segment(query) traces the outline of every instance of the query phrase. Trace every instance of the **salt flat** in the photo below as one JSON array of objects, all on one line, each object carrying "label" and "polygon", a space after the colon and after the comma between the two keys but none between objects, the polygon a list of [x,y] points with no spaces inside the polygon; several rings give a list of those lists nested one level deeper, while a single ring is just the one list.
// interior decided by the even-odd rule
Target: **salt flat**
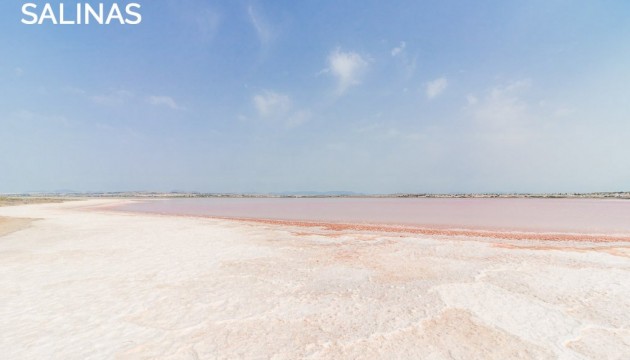
[{"label": "salt flat", "polygon": [[0,353],[6,359],[202,359],[263,358],[360,359],[393,358],[448,359],[627,359],[630,351],[630,242],[543,241],[375,232],[349,229],[339,230],[282,224],[107,211],[107,207],[127,200],[90,200],[58,204],[42,204],[0,208],[0,216],[36,219],[30,227],[0,237]]}]

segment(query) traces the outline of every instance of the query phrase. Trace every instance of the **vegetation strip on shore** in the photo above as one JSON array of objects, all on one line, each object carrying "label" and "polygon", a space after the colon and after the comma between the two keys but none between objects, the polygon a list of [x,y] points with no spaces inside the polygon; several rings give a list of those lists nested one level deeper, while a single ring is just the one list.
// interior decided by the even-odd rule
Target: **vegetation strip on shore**
[{"label": "vegetation strip on shore", "polygon": [[19,196],[0,196],[0,207],[7,206],[11,206],[32,204],[53,203],[59,203],[71,200],[66,198],[58,197],[41,197]]}]

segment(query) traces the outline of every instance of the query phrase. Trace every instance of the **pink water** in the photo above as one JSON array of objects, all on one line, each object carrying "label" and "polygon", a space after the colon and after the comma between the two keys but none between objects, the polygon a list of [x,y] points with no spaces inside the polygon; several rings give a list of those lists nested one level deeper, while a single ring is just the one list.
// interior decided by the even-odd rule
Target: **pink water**
[{"label": "pink water", "polygon": [[246,219],[262,219],[342,223],[402,225],[434,228],[540,232],[559,232],[589,234],[609,234],[630,235],[630,200],[589,199],[461,198],[281,198],[197,198],[135,202],[118,209],[126,211]]}]

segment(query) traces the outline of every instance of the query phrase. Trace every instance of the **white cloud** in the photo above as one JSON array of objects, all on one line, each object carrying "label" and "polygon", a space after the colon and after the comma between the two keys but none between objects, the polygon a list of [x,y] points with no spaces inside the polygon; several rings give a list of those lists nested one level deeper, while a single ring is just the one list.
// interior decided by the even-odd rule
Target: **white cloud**
[{"label": "white cloud", "polygon": [[468,100],[468,103],[471,108],[476,119],[484,124],[502,128],[506,126],[513,126],[522,122],[527,116],[528,104],[519,97],[520,93],[531,85],[530,80],[515,81],[503,86],[496,86],[490,89],[484,97],[480,100],[476,99],[473,101]]},{"label": "white cloud", "polygon": [[167,96],[151,96],[147,97],[147,102],[152,105],[157,106],[165,106],[170,108],[174,110],[182,110],[183,108],[177,104],[175,100],[171,97]]},{"label": "white cloud", "polygon": [[360,84],[362,76],[368,66],[368,62],[360,54],[353,52],[343,52],[336,48],[328,57],[329,68],[327,70],[333,74],[337,78],[338,84],[337,90],[338,94],[343,94],[350,87]]},{"label": "white cloud", "polygon": [[14,73],[16,77],[20,77],[24,74],[24,70],[22,68],[18,67],[14,69]]},{"label": "white cloud", "polygon": [[98,95],[87,95],[87,91],[83,89],[70,87],[67,87],[62,90],[70,94],[86,97],[96,104],[107,106],[121,106],[126,104],[133,99],[143,100],[147,104],[165,107],[175,110],[186,110],[186,108],[178,104],[172,97],[163,95],[156,95],[146,96],[143,94],[139,94],[126,90],[116,90],[106,94]]},{"label": "white cloud", "polygon": [[444,92],[448,86],[448,81],[446,78],[442,77],[431,81],[427,83],[426,88],[426,95],[428,99],[433,99],[435,98]]},{"label": "white cloud", "polygon": [[254,96],[253,101],[257,111],[261,117],[275,117],[284,115],[291,109],[291,101],[288,95],[278,93],[267,90],[262,93]]},{"label": "white cloud", "polygon": [[391,52],[391,56],[395,57],[399,55],[405,50],[406,46],[406,42],[402,41],[399,46],[392,49]]},{"label": "white cloud", "polygon": [[311,112],[307,110],[301,110],[290,114],[285,123],[289,127],[295,127],[303,124],[309,121],[312,116]]},{"label": "white cloud", "polygon": [[266,45],[272,41],[274,36],[271,26],[267,22],[263,16],[258,12],[250,5],[248,8],[248,13],[250,21],[256,32],[262,45]]},{"label": "white cloud", "polygon": [[395,47],[390,51],[391,55],[402,68],[404,77],[406,80],[411,79],[415,72],[417,65],[417,56],[409,57],[406,49],[407,46],[405,41],[401,41],[399,46]]},{"label": "white cloud", "polygon": [[524,90],[531,87],[531,80],[527,79],[522,79],[520,80],[514,81],[504,86],[498,86],[492,89],[492,94],[502,94],[513,93],[519,91]]},{"label": "white cloud", "polygon": [[294,109],[290,96],[285,94],[279,93],[270,90],[266,90],[254,96],[252,100],[255,108],[259,116],[260,117],[272,122],[284,124],[287,127],[295,127],[305,123],[312,117],[312,113],[307,110]]}]

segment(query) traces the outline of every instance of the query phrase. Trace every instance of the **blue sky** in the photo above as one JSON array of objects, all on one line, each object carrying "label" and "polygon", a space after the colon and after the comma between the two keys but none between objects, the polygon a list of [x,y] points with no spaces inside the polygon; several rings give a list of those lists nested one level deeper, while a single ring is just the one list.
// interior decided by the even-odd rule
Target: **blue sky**
[{"label": "blue sky", "polygon": [[143,22],[135,26],[31,26],[20,24],[22,1],[4,1],[0,7],[0,193],[68,189],[80,191],[179,190],[214,192],[256,192],[345,190],[368,193],[423,192],[554,192],[630,190],[630,3],[623,1],[263,1],[140,0]]}]

